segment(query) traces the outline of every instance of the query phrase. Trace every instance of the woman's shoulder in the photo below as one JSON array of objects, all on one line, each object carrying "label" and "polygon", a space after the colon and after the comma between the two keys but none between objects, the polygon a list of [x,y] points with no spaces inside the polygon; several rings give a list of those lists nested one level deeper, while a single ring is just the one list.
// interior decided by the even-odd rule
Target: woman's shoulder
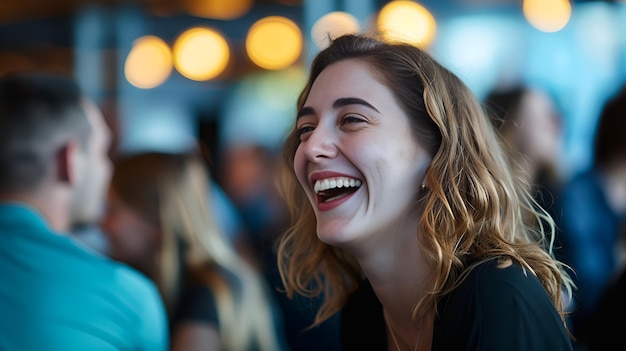
[{"label": "woman's shoulder", "polygon": [[459,289],[470,289],[485,293],[489,293],[493,292],[494,288],[509,290],[514,292],[531,288],[538,288],[543,289],[535,275],[526,268],[508,258],[493,258],[469,265],[465,274],[466,277],[460,282]]},{"label": "woman's shoulder", "polygon": [[554,308],[547,292],[533,273],[528,269],[509,259],[500,259],[494,258],[469,265],[459,284],[450,294],[450,300],[465,304],[473,304],[477,308],[498,311],[522,307],[531,309],[549,307]]},{"label": "woman's shoulder", "polygon": [[[548,294],[534,274],[513,261],[490,259],[470,265],[458,286],[441,300],[438,305],[438,317],[436,321],[435,344],[442,347],[435,350],[469,349],[492,350],[506,349],[515,350],[570,350],[570,342],[562,321]],[[461,345],[473,345],[477,348],[457,348]],[[518,344],[521,339],[524,343]]]}]

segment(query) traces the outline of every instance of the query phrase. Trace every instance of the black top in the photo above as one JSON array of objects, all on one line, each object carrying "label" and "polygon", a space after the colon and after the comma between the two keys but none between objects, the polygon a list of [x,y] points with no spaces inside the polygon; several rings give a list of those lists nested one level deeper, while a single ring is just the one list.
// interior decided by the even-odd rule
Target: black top
[{"label": "black top", "polygon": [[588,346],[588,351],[619,350],[626,350],[626,338],[623,337],[626,330],[626,299],[626,270],[624,270],[615,281],[612,281],[600,299],[595,313],[590,322]]},{"label": "black top", "polygon": [[200,322],[204,324],[209,324],[219,330],[219,321],[215,297],[210,288],[204,284],[196,284],[184,290],[177,309],[173,321],[170,323],[174,326],[184,321]]},{"label": "black top", "polygon": [[[187,322],[193,322],[210,325],[214,327],[219,331],[220,327],[216,298],[212,290],[205,284],[196,284],[189,287],[184,291],[179,303],[172,325],[174,327],[180,323]],[[269,303],[273,313],[274,321],[276,325],[275,331],[279,349],[276,351],[285,351],[289,350],[283,329],[280,313],[272,300],[267,302]],[[260,349],[256,344],[251,346],[250,351],[255,351]],[[234,287],[240,287],[238,284]]]},{"label": "black top", "polygon": [[[548,295],[535,276],[528,272],[526,275],[519,265],[514,264],[506,268],[498,268],[496,259],[478,265],[455,290],[443,298],[437,305],[439,314],[434,323],[432,351],[478,350],[483,351],[551,351],[572,350],[572,344],[561,320]],[[342,350],[386,350],[387,342],[382,307],[368,281],[364,281],[356,292],[350,296],[342,312]]]}]

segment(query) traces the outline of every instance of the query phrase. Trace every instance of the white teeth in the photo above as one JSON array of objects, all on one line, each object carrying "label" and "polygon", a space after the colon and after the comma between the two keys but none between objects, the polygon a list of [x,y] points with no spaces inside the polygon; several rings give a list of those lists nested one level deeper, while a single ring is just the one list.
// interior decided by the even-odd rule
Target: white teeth
[{"label": "white teeth", "polygon": [[329,189],[347,187],[361,187],[361,180],[353,179],[345,177],[337,177],[335,178],[329,178],[322,180],[318,180],[315,182],[314,189],[315,192],[318,193]]}]

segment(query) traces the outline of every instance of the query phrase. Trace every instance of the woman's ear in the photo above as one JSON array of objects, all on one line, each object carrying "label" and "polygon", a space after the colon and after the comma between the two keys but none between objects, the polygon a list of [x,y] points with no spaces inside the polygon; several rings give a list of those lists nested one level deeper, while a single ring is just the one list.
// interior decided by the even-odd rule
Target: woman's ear
[{"label": "woman's ear", "polygon": [[78,151],[78,143],[75,141],[70,141],[65,144],[57,151],[55,156],[56,176],[58,181],[62,183],[66,183],[70,185],[75,183],[76,179],[76,159]]}]

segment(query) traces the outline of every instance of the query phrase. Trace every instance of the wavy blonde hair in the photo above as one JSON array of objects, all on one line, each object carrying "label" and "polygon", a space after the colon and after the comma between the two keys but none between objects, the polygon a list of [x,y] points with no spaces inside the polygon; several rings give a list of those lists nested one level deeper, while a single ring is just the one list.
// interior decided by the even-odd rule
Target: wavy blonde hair
[{"label": "wavy blonde hair", "polygon": [[[309,80],[298,100],[298,110],[303,107],[314,81],[324,69],[335,62],[350,59],[367,63],[385,86],[390,89],[409,118],[416,139],[433,157],[425,176],[429,191],[423,192],[420,202],[422,214],[416,236],[432,270],[426,294],[414,307],[412,312],[414,321],[425,315],[436,313],[436,306],[441,297],[454,289],[477,263],[494,258],[514,261],[536,276],[547,292],[565,324],[565,314],[561,291],[565,290],[571,295],[572,283],[563,264],[553,258],[552,249],[554,237],[554,223],[547,213],[530,196],[525,178],[512,172],[511,160],[505,153],[496,134],[478,100],[460,79],[419,48],[405,44],[384,42],[373,37],[348,35],[335,39],[328,48],[318,54],[312,64]],[[317,239],[315,213],[295,175],[293,159],[300,142],[293,129],[286,140],[283,154],[285,166],[280,183],[283,195],[290,210],[292,222],[278,244],[279,269],[289,297],[296,293],[308,296],[325,295],[325,301],[317,314],[314,325],[318,325],[342,308],[349,294],[357,288],[363,274],[355,258],[343,250],[328,245]]]},{"label": "wavy blonde hair", "polygon": [[236,253],[228,239],[218,230],[208,205],[209,188],[208,183],[209,176],[202,159],[194,154],[145,153],[128,157],[117,165],[111,183],[116,194],[126,203],[160,226],[162,233],[162,244],[158,253],[156,282],[170,315],[174,311],[185,279],[191,278],[207,285],[215,296],[219,325],[219,335],[224,350],[247,350],[254,344],[260,350],[273,351],[278,349],[275,331],[276,327],[267,290],[262,277]]}]

